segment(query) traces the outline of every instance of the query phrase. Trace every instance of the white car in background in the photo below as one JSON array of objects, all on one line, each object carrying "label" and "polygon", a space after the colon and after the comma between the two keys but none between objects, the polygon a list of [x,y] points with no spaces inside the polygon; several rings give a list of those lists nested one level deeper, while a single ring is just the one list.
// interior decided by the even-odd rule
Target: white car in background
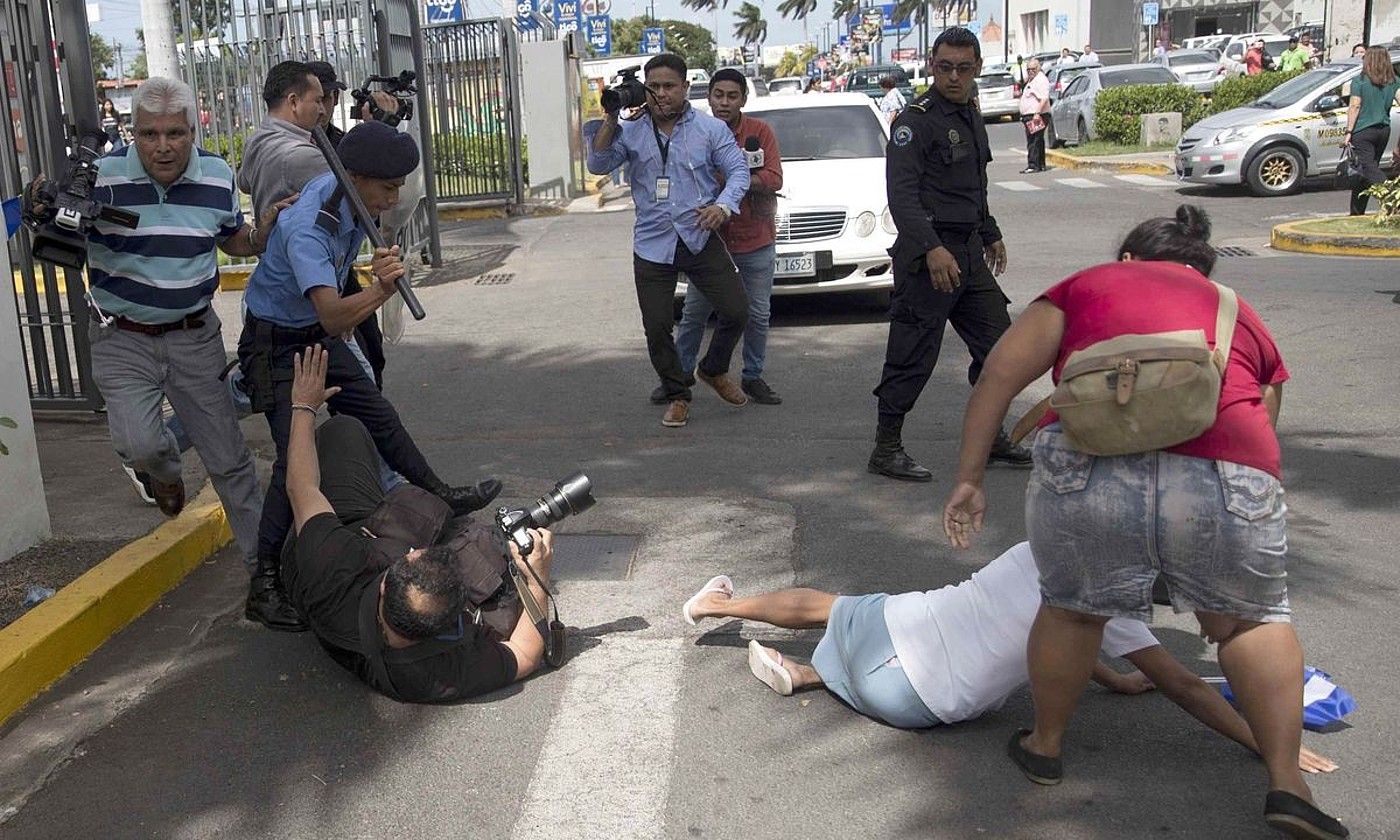
[{"label": "white car in background", "polygon": [[793,76],[775,78],[768,82],[768,88],[770,95],[790,95],[803,93],[807,81],[804,77]]},{"label": "white car in background", "polygon": [[[872,98],[860,93],[834,93],[817,96],[774,96],[749,101],[743,113],[762,119],[774,129],[782,155],[784,184],[778,198],[776,260],[773,292],[774,296],[838,292],[886,292],[893,288],[892,261],[887,251],[894,243],[896,231],[885,195],[885,147],[890,132]],[[679,283],[676,296],[684,297],[686,286]]]}]

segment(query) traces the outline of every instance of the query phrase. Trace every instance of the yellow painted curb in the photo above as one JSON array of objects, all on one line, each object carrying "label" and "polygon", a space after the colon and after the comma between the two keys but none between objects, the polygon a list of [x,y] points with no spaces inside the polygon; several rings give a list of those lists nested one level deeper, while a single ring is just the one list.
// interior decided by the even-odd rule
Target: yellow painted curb
[{"label": "yellow painted curb", "polygon": [[496,207],[446,208],[438,208],[438,219],[448,221],[470,221],[492,219],[503,219],[508,217],[507,207],[501,206]]},{"label": "yellow painted curb", "polygon": [[1277,250],[1318,255],[1400,258],[1400,235],[1379,233],[1375,235],[1336,233],[1323,233],[1301,230],[1302,225],[1317,219],[1288,222],[1274,226],[1271,233],[1271,246]]},{"label": "yellow painted curb", "polygon": [[225,514],[211,486],[207,485],[180,516],[159,526],[151,534],[130,543],[0,631],[0,725],[177,585],[188,573],[230,541],[231,535]]},{"label": "yellow painted curb", "polygon": [[1106,161],[1102,158],[1088,160],[1061,152],[1046,149],[1046,161],[1060,168],[1083,170],[1111,171],[1118,173],[1166,176],[1175,174],[1172,168],[1164,164],[1158,164]]},{"label": "yellow painted curb", "polygon": [[220,268],[219,273],[219,291],[241,291],[245,289],[253,270],[253,266],[230,266]]}]

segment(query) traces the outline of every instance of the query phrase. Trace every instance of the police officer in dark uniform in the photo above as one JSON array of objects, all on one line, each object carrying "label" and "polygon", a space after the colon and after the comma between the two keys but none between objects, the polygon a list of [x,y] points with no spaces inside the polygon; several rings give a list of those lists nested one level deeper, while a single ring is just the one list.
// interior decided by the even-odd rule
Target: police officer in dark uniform
[{"label": "police officer in dark uniform", "polygon": [[[876,444],[868,462],[868,471],[902,480],[930,482],[932,474],[903,451],[901,434],[904,417],[912,409],[936,364],[946,322],[950,322],[971,351],[970,381],[975,383],[986,357],[1009,325],[1008,300],[994,279],[1006,266],[1006,251],[999,228],[988,207],[986,165],[992,159],[984,123],[974,101],[973,80],[981,69],[980,45],[975,35],[965,28],[951,28],[939,35],[933,49],[934,84],[895,120],[887,150],[887,192],[891,212],[899,233],[892,252],[895,278],[888,343],[881,381],[875,390],[879,413]],[[1021,466],[1030,465],[1030,453],[1000,432],[989,460]]]}]

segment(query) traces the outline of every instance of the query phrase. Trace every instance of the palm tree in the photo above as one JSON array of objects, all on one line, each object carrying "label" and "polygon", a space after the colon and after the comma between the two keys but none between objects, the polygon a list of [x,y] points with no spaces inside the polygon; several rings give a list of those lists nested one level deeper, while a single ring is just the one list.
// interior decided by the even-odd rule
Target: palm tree
[{"label": "palm tree", "polygon": [[756,44],[761,44],[766,40],[767,24],[759,7],[746,0],[737,11],[735,16],[738,22],[734,26],[734,35],[742,41],[745,46]]},{"label": "palm tree", "polygon": [[783,18],[805,21],[808,15],[815,11],[819,0],[781,0],[777,8]]},{"label": "palm tree", "polygon": [[861,4],[861,0],[834,0],[832,11],[832,18],[838,21],[845,21],[858,12]]},{"label": "palm tree", "polygon": [[[933,4],[927,0],[896,0],[892,12],[892,22],[901,22],[909,19],[913,24],[922,25],[928,17],[929,7]],[[944,0],[941,7],[946,10],[949,4]]]},{"label": "palm tree", "polygon": [[712,12],[719,8],[726,8],[729,0],[681,0],[681,5],[686,8],[702,13]]}]

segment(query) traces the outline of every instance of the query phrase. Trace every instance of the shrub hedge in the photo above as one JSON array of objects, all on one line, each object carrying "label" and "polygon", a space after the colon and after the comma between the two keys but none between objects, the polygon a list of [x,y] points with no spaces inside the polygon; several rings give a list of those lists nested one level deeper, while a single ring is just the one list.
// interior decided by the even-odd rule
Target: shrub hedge
[{"label": "shrub hedge", "polygon": [[1206,107],[1201,96],[1190,88],[1182,85],[1126,85],[1102,90],[1097,94],[1095,105],[1095,133],[1102,139],[1122,145],[1134,145],[1140,142],[1140,115],[1150,113],[1182,113],[1183,128],[1205,117]]},{"label": "shrub hedge", "polygon": [[1095,100],[1095,132],[1102,139],[1122,145],[1137,145],[1140,141],[1140,116],[1145,113],[1177,112],[1182,114],[1182,130],[1206,117],[1242,106],[1260,97],[1304,71],[1284,72],[1271,71],[1254,76],[1241,76],[1220,80],[1208,100],[1183,85],[1130,85],[1100,90]]}]

